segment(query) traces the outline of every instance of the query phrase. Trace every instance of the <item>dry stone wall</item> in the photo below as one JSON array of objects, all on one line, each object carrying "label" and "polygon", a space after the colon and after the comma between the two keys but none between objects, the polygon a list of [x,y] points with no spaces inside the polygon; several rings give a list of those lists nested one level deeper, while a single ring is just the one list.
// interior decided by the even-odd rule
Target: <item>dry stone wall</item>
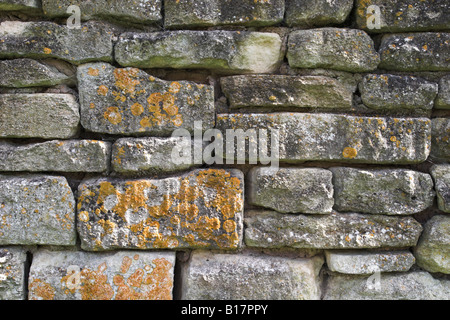
[{"label": "dry stone wall", "polygon": [[400,0],[145,0],[125,1],[41,0],[0,0],[0,300],[90,300],[251,299],[255,300],[428,299],[450,300],[450,5],[447,0],[422,1]]}]

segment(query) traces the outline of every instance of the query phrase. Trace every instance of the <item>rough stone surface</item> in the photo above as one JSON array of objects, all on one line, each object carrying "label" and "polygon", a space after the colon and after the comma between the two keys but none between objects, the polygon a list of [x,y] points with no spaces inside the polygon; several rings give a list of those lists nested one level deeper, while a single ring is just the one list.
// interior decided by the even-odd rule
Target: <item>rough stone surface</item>
[{"label": "rough stone surface", "polygon": [[435,183],[435,190],[436,190],[438,206],[441,211],[448,213],[450,213],[450,165],[433,165],[430,171]]},{"label": "rough stone surface", "polygon": [[0,300],[25,300],[25,282],[26,276],[25,272],[26,252],[25,250],[19,247],[0,247]]},{"label": "rough stone surface", "polygon": [[44,93],[42,94],[6,94],[0,95],[0,138],[32,138],[30,137],[49,139],[65,139],[73,137],[78,133],[80,117],[79,110],[79,106],[74,96],[67,94],[60,94]]},{"label": "rough stone surface", "polygon": [[59,245],[64,246],[75,245],[76,238],[75,223],[75,200],[66,178],[55,176],[28,175],[24,176],[12,176],[0,175],[0,245],[32,245],[36,244],[47,245]]},{"label": "rough stone surface", "polygon": [[381,61],[379,65],[379,69],[402,71],[450,71],[450,64],[448,54],[450,47],[450,33],[439,32],[424,32],[422,33],[412,33],[388,34],[383,36],[379,50]]},{"label": "rough stone surface", "polygon": [[375,272],[404,272],[409,270],[413,265],[415,261],[414,255],[408,251],[376,251],[378,252],[366,251],[347,250],[343,251],[326,251],[325,253],[327,265],[331,271],[346,274],[352,274],[369,275]]},{"label": "rough stone surface", "polygon": [[431,152],[430,157],[436,160],[445,161],[450,161],[450,118],[432,118],[432,131]]},{"label": "rough stone surface", "polygon": [[173,31],[135,34],[137,33],[123,33],[115,47],[115,57],[118,63],[123,66],[130,66],[142,68],[209,69],[221,72],[268,73],[275,71],[280,65],[282,58],[281,48],[282,42],[280,36],[274,33],[227,31],[189,31]]},{"label": "rough stone surface", "polygon": [[360,117],[330,114],[284,113],[254,114],[218,114],[216,127],[225,132],[226,129],[241,130],[246,131],[253,128],[267,128],[269,136],[274,129],[279,131],[279,156],[280,162],[326,161],[343,161],[365,163],[395,163],[402,164],[424,162],[427,158],[430,151],[431,120],[423,118],[400,118]]},{"label": "rough stone surface", "polygon": [[38,0],[1,0],[0,3],[0,10],[5,11],[36,11],[41,8],[40,4],[40,1]]},{"label": "rough stone surface", "polygon": [[435,108],[438,109],[450,109],[450,75],[442,77],[439,83],[439,90],[437,98],[435,104]]},{"label": "rough stone surface", "polygon": [[357,277],[349,275],[334,275],[329,277],[325,291],[324,300],[450,300],[450,280],[439,280],[432,277],[428,272],[422,271],[413,271],[411,272],[396,274],[398,273],[382,273],[379,278],[379,285],[373,283],[378,280],[373,280],[368,276]]},{"label": "rough stone surface", "polygon": [[333,172],[333,183],[335,191],[335,210],[342,212],[355,212],[379,214],[394,215],[411,215],[422,211],[432,206],[435,194],[433,190],[433,181],[430,175],[423,173],[406,169],[381,169],[377,170],[365,169],[359,169],[344,167],[337,167],[329,169]]},{"label": "rough stone surface", "polygon": [[245,0],[229,0],[225,1],[219,0],[167,0],[164,2],[165,12],[165,16],[164,23],[166,28],[195,27],[200,27],[220,25],[229,25],[264,26],[272,25],[282,22],[284,15],[284,0],[265,1]]},{"label": "rough stone surface", "polygon": [[237,170],[209,169],[199,169],[180,176],[156,180],[114,180],[106,178],[93,179],[82,182],[79,187],[78,212],[78,229],[83,249],[90,251],[131,248],[136,249],[167,249],[188,248],[235,249],[241,246],[243,227],[243,173]]},{"label": "rough stone surface", "polygon": [[84,23],[80,29],[71,29],[65,25],[59,25],[55,23],[46,21],[36,22],[4,21],[0,25],[0,58],[55,58],[67,61],[73,64],[79,64],[97,60],[104,61],[112,61],[113,45],[112,39],[113,35],[110,29],[100,23]]},{"label": "rough stone surface", "polygon": [[415,256],[417,260],[417,264],[422,268],[430,272],[439,272],[441,273],[450,274],[450,216],[446,215],[437,215],[428,220],[424,227],[424,230],[414,251]]},{"label": "rough stone surface", "polygon": [[111,150],[111,145],[107,142],[92,140],[54,140],[41,143],[34,143],[23,145],[0,141],[0,171],[23,171],[36,172],[43,171],[66,172],[104,172],[108,170]]},{"label": "rough stone surface", "polygon": [[290,66],[294,68],[320,68],[354,72],[366,72],[376,69],[380,60],[378,53],[374,50],[374,44],[371,38],[363,31],[354,29],[334,28],[317,28],[319,29],[299,30],[291,32],[289,36],[287,56]]},{"label": "rough stone surface", "polygon": [[103,133],[127,135],[144,134],[163,135],[168,136],[176,129],[183,128],[192,132],[194,128],[194,121],[202,121],[204,130],[214,127],[215,115],[213,87],[188,81],[166,81],[158,79],[141,70],[134,68],[118,68],[106,63],[84,64],[78,68],[78,74],[81,110],[81,123],[84,128],[90,131]]},{"label": "rough stone surface", "polygon": [[29,286],[29,300],[172,300],[172,295],[174,272],[175,252],[141,252],[125,251],[95,254],[79,251],[65,251],[53,252],[39,249],[33,257],[30,273]]},{"label": "rough stone surface", "polygon": [[273,209],[279,212],[286,213],[303,213],[320,214],[331,213],[334,202],[333,196],[332,173],[328,170],[316,168],[281,168],[275,173],[271,172],[270,168],[260,167],[256,167],[251,170],[249,174],[250,187],[249,194],[249,203],[255,205]]},{"label": "rough stone surface", "polygon": [[335,1],[321,0],[286,0],[286,22],[288,26],[310,27],[329,26],[343,23],[347,18],[353,7],[353,0],[339,0]]},{"label": "rough stone surface", "polygon": [[254,247],[277,248],[285,247],[302,248],[329,249],[393,248],[415,246],[422,230],[421,225],[411,217],[394,217],[382,215],[376,215],[352,213],[341,214],[335,213],[328,215],[299,215],[283,214],[272,211],[251,211],[246,213],[245,223],[247,227],[245,231],[245,242],[247,246]]},{"label": "rough stone surface", "polygon": [[320,300],[320,281],[319,272],[324,259],[320,257],[308,258],[291,258],[271,256],[264,256],[252,253],[242,254],[213,254],[208,252],[196,251],[192,255],[188,265],[184,270],[183,283],[183,299],[189,300]]},{"label": "rough stone surface", "polygon": [[340,83],[336,80],[331,78],[318,76],[306,76],[302,77],[279,75],[242,75],[236,76],[224,77],[220,79],[222,89],[230,104],[231,108],[250,107],[287,107],[310,108],[339,109],[349,109],[352,105],[352,93]]}]

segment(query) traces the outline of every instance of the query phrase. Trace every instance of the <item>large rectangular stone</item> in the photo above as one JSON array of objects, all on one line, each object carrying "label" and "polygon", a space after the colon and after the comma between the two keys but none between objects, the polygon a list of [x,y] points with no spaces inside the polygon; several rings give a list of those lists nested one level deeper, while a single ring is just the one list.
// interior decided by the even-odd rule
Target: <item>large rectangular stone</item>
[{"label": "large rectangular stone", "polygon": [[0,300],[25,300],[26,296],[26,274],[25,272],[27,255],[26,250],[20,247],[13,246],[9,247],[0,247]]},{"label": "large rectangular stone", "polygon": [[332,1],[326,0],[286,0],[286,24],[291,27],[306,27],[304,28],[327,26],[341,24],[347,19],[353,7],[353,0],[336,0]]},{"label": "large rectangular stone", "polygon": [[450,109],[450,75],[449,75],[442,77],[439,82],[439,90],[437,98],[435,102],[435,108],[438,109]]},{"label": "large rectangular stone", "polygon": [[437,201],[439,209],[444,212],[450,213],[450,165],[445,164],[443,165],[432,165],[430,172],[434,180],[435,184],[435,188],[437,196]]},{"label": "large rectangular stone", "polygon": [[1,0],[0,3],[0,10],[5,11],[19,11],[36,12],[41,9],[41,5],[39,0]]},{"label": "large rectangular stone", "polygon": [[140,252],[126,251],[102,253],[91,253],[79,251],[55,251],[39,250],[34,254],[29,276],[28,295],[29,300],[172,300],[172,294],[174,278],[175,252]]},{"label": "large rectangular stone", "polygon": [[440,161],[444,161],[446,162],[450,160],[450,118],[434,118],[430,121],[432,121],[432,129],[431,150],[430,157],[436,160]]}]

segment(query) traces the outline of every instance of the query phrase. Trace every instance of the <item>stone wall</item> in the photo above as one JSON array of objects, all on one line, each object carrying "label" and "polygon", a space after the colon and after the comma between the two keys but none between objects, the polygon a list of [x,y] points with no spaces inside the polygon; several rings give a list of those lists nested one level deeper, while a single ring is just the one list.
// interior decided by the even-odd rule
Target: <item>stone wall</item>
[{"label": "stone wall", "polygon": [[[423,1],[399,0],[134,0],[89,1],[77,0],[0,0],[0,300],[165,299],[280,299],[442,299],[450,299],[450,121],[450,6],[447,0]],[[262,153],[252,154],[250,144],[265,141],[277,165],[269,167]],[[248,134],[241,147],[228,132]],[[199,149],[176,162],[175,154]],[[277,140],[262,140],[263,133],[276,133]],[[224,152],[229,147],[236,147],[235,155]]]}]

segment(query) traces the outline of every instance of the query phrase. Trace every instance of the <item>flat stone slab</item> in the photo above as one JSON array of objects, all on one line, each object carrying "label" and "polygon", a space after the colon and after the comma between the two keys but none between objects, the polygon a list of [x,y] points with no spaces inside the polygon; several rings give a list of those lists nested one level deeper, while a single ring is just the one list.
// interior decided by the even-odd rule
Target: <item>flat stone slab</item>
[{"label": "flat stone slab", "polygon": [[1,0],[0,3],[0,10],[5,11],[29,11],[34,12],[38,11],[41,7],[40,2],[39,0]]},{"label": "flat stone slab", "polygon": [[450,118],[432,118],[432,133],[431,150],[430,157],[440,161],[450,161]]},{"label": "flat stone slab", "polygon": [[224,249],[237,249],[241,246],[243,227],[243,173],[237,170],[209,169],[198,169],[186,174],[165,179],[115,180],[108,178],[93,179],[82,182],[79,187],[78,210],[78,230],[83,250],[96,251],[116,249],[168,249],[191,248]]},{"label": "flat stone slab", "polygon": [[422,211],[432,206],[435,194],[432,177],[428,174],[406,169],[380,169],[376,170],[341,167],[330,168],[333,173],[333,179],[335,203],[335,210],[342,212],[354,212],[393,215],[411,215]]},{"label": "flat stone slab", "polygon": [[173,131],[180,128],[193,132],[195,121],[202,121],[204,130],[214,127],[215,118],[214,95],[214,87],[187,81],[166,81],[158,79],[141,70],[134,68],[118,68],[106,63],[84,64],[78,68],[78,76],[80,96],[81,120],[82,126],[89,131],[112,134],[131,135],[142,135],[146,134],[170,136]]},{"label": "flat stone slab", "polygon": [[76,241],[75,220],[75,201],[74,196],[66,178],[55,176],[34,175],[14,176],[0,175],[0,245],[55,245],[68,246],[75,245]]},{"label": "flat stone slab", "polygon": [[450,109],[450,75],[449,75],[442,77],[439,82],[439,90],[437,98],[435,102],[435,108],[438,109]]},{"label": "flat stone slab", "polygon": [[220,30],[214,31],[200,31],[185,30],[181,31],[168,31],[149,33],[126,33],[121,35],[115,47],[115,58],[120,65],[127,67],[150,68],[201,69],[207,69],[219,72],[230,73],[238,72],[243,73],[269,73],[275,71],[280,65],[283,58],[281,51],[282,40],[278,34],[274,33],[229,31]]},{"label": "flat stone slab", "polygon": [[336,213],[328,215],[301,215],[283,214],[272,211],[259,211],[253,210],[246,213],[245,222],[246,226],[245,235],[245,244],[250,247],[275,248],[289,247],[294,248],[337,249],[389,248],[400,248],[414,246],[417,242],[422,230],[421,225],[411,217],[395,217],[380,215],[349,213],[344,214]]},{"label": "flat stone slab", "polygon": [[301,1],[295,0],[286,0],[286,24],[291,27],[314,27],[335,25],[343,23],[349,15],[353,7],[353,0],[337,0],[333,1],[321,0],[305,0]]},{"label": "flat stone slab", "polygon": [[25,285],[26,276],[25,273],[25,265],[27,256],[26,251],[22,248],[13,246],[11,247],[0,247],[0,300],[25,300],[26,296]]},{"label": "flat stone slab", "polygon": [[0,94],[0,138],[32,138],[55,139],[67,139],[75,136],[78,132],[80,119],[79,106],[74,96],[66,94],[41,93],[43,94]]},{"label": "flat stone slab", "polygon": [[361,30],[340,28],[317,28],[319,29],[299,30],[291,32],[289,36],[288,45],[287,58],[290,66],[294,68],[320,68],[354,72],[368,72],[376,69],[380,61],[379,55],[374,48],[374,43],[367,33]]},{"label": "flat stone slab", "polygon": [[17,171],[40,172],[50,171],[59,172],[104,172],[109,169],[109,165],[111,150],[111,144],[107,142],[92,140],[54,140],[41,143],[34,143],[23,145],[0,141],[0,171]]},{"label": "flat stone slab", "polygon": [[172,294],[174,278],[175,252],[144,252],[126,251],[103,253],[91,253],[79,251],[55,251],[39,250],[34,254],[29,277],[28,296],[29,300],[172,300]]},{"label": "flat stone slab", "polygon": [[263,255],[252,253],[228,254],[218,254],[201,251],[194,251],[189,262],[183,271],[183,300],[319,300],[321,290],[319,272],[324,259],[320,257],[306,258],[291,258]]},{"label": "flat stone slab", "polygon": [[435,184],[435,188],[437,196],[437,201],[439,209],[444,212],[450,213],[450,165],[432,165],[430,172],[434,180]]}]

